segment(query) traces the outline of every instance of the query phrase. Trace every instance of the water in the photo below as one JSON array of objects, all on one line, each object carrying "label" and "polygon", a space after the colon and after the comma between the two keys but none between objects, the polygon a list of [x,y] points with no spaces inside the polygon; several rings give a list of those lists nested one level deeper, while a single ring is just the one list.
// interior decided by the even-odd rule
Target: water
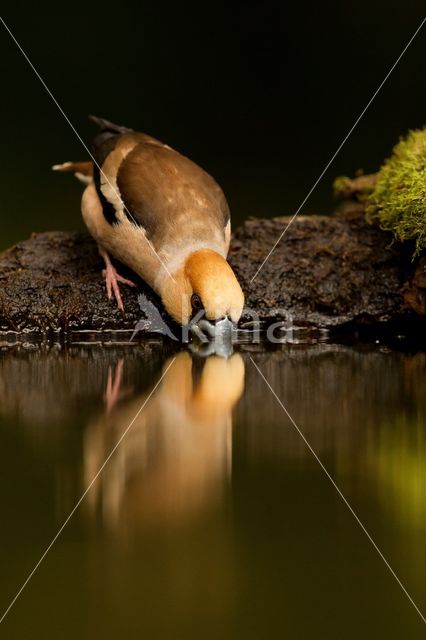
[{"label": "water", "polygon": [[[1,504],[2,508],[0,606],[5,609],[125,430],[134,421],[105,468],[0,627],[4,638],[114,638],[118,637],[177,638],[424,638],[425,626],[252,363],[253,358],[420,608],[425,612],[426,454],[426,354],[393,351],[380,346],[286,345],[272,352],[246,344],[227,361],[212,355],[205,360],[157,342],[130,347],[86,345],[38,350],[21,348],[2,350],[0,364],[0,419],[2,450]],[[164,371],[165,376],[147,402],[148,396]]]}]

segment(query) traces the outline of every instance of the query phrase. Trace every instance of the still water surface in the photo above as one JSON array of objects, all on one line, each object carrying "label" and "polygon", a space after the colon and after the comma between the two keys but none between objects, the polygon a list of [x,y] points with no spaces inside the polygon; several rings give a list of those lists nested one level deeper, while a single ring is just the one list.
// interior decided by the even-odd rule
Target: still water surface
[{"label": "still water surface", "polygon": [[[0,627],[0,636],[7,638],[196,638],[337,638],[424,638],[425,626],[251,362],[252,356],[367,528],[420,609],[426,610],[426,354],[393,351],[379,346],[287,345],[271,353],[249,345],[226,360],[213,356],[203,360],[184,351],[172,353],[159,341],[132,347],[78,346],[46,350],[8,349],[0,353],[0,421],[2,449],[0,583],[1,611],[6,607],[132,420],[133,424],[79,508]],[[170,364],[170,368],[147,403],[149,393]]]}]

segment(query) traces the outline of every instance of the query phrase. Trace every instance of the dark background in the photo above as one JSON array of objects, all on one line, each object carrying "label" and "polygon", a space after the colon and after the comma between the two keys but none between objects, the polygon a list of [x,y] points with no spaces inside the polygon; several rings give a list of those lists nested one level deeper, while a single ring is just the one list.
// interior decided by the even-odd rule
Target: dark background
[{"label": "dark background", "polygon": [[[269,216],[294,212],[424,17],[424,2],[382,2],[352,2],[282,3],[279,9],[262,2],[222,7],[212,3],[182,3],[120,2],[109,8],[101,3],[40,5],[16,2],[4,9],[2,16],[85,141],[89,142],[94,129],[85,117],[89,112],[152,134],[191,157],[215,176],[227,194],[235,225],[249,215]],[[52,174],[49,166],[56,162],[85,159],[86,152],[1,24],[0,55],[2,69],[1,134],[1,248],[27,236],[34,230],[82,228],[79,210],[81,185],[70,176]],[[303,209],[303,213],[329,213],[333,206],[331,183],[334,176],[362,168],[367,172],[376,169],[402,133],[425,124],[425,53],[426,31],[424,27]]]}]

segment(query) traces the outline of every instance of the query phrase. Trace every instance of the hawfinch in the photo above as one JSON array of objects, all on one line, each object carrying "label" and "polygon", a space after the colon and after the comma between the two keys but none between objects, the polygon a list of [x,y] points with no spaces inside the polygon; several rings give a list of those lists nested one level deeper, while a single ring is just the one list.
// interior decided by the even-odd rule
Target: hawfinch
[{"label": "hawfinch", "polygon": [[92,116],[92,120],[101,128],[94,139],[92,150],[94,162],[68,163],[53,166],[54,170],[73,171],[78,178],[87,185],[82,197],[82,215],[89,231],[97,243],[105,264],[104,273],[108,298],[114,294],[119,308],[124,310],[118,284],[135,285],[119,275],[110,260],[110,255],[128,266],[146,282],[160,296],[166,310],[174,320],[186,326],[197,313],[212,323],[227,318],[236,324],[241,316],[244,303],[243,293],[233,271],[226,260],[230,241],[230,216],[228,204],[220,187],[211,176],[189,159],[168,146],[149,136]]}]

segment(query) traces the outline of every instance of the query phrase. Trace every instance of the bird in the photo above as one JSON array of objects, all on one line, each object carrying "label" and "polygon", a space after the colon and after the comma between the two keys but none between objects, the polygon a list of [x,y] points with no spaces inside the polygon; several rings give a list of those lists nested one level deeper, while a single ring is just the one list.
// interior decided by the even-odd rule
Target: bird
[{"label": "bird", "polygon": [[[192,357],[188,351],[181,351],[177,356],[169,359],[162,365],[163,377],[152,395],[150,402],[146,404],[147,392],[139,393],[123,384],[126,362],[123,358],[113,367],[109,367],[103,408],[89,420],[84,433],[82,480],[85,486],[89,484],[116,442],[121,439],[120,455],[113,456],[88,497],[89,507],[94,513],[99,513],[99,504],[106,523],[116,535],[130,534],[142,527],[156,526],[160,523],[186,522],[212,508],[221,494],[227,477],[232,473],[232,438],[233,410],[244,391],[245,365],[241,354],[235,353],[227,359],[214,355],[202,360]],[[136,414],[133,426],[123,440],[123,432]]]},{"label": "bird", "polygon": [[99,251],[105,263],[104,276],[109,300],[114,295],[118,308],[125,312],[119,285],[135,286],[134,282],[120,275],[110,259],[114,258],[128,267],[141,278],[159,295],[166,311],[180,325],[189,325],[197,316],[213,324],[225,319],[234,324],[238,323],[244,306],[244,295],[236,276],[227,260],[231,235],[230,210],[222,189],[211,176],[194,162],[169,146],[148,135],[95,116],[88,116],[100,128],[93,141],[90,161],[68,162],[52,166],[55,171],[71,171],[85,185],[81,205],[82,215],[89,232],[98,244]]}]

